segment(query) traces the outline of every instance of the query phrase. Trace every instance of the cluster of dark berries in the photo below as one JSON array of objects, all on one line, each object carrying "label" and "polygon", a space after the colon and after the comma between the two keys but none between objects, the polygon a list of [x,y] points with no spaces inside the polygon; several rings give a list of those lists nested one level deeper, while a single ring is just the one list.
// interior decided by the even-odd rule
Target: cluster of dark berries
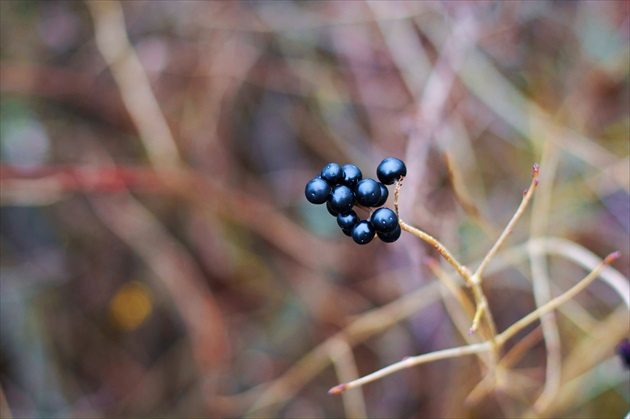
[{"label": "cluster of dark berries", "polygon": [[[389,195],[386,185],[390,185],[406,175],[406,166],[400,159],[390,157],[383,160],[379,165],[376,172],[380,182],[370,178],[363,178],[362,173],[357,166],[350,164],[342,166],[336,163],[331,163],[324,167],[319,175],[306,184],[305,193],[307,200],[314,204],[326,204],[329,213],[337,218],[337,223],[345,234],[352,237],[357,244],[367,244],[374,238],[375,234],[383,241],[388,243],[396,241],[401,236],[401,231],[396,214],[390,208],[378,208],[385,204]],[[377,208],[367,220],[361,220],[353,209],[355,205]]]}]

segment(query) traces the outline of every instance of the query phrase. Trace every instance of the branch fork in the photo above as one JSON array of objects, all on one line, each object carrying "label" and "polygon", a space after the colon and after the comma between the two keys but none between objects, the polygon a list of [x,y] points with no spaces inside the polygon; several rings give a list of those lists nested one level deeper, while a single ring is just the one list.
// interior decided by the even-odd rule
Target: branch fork
[{"label": "branch fork", "polygon": [[495,323],[482,287],[483,274],[490,262],[505,242],[528,205],[539,183],[539,166],[536,162],[532,169],[532,180],[530,186],[524,191],[521,203],[497,240],[485,256],[477,269],[471,274],[468,268],[457,261],[445,246],[429,234],[404,222],[399,215],[399,195],[403,182],[402,178],[396,182],[394,207],[402,229],[414,235],[434,247],[447,262],[452,265],[467,287],[471,289],[475,305],[475,310],[468,336],[480,330],[484,342],[471,344],[465,346],[441,350],[417,356],[406,357],[402,360],[351,382],[339,384],[329,390],[329,394],[340,394],[350,389],[359,387],[403,369],[438,360],[472,354],[490,353],[487,373],[480,383],[481,388],[474,390],[475,393],[483,390],[485,394],[493,388],[497,388],[507,372],[499,361],[499,354],[504,344],[517,333],[546,314],[571,299],[598,277],[603,268],[619,257],[619,252],[611,253],[584,278],[571,288],[559,296],[550,300],[518,321],[501,333],[497,334]]}]

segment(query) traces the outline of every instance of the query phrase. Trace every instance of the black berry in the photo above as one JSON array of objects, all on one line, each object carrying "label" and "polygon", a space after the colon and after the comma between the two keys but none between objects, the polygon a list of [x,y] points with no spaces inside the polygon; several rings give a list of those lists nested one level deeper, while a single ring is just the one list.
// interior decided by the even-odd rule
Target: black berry
[{"label": "black berry", "polygon": [[374,206],[376,204],[380,201],[381,195],[379,184],[373,179],[366,178],[358,182],[355,188],[355,194],[357,202],[362,205],[368,207]]},{"label": "black berry", "polygon": [[343,234],[344,234],[349,237],[353,236],[352,235],[352,229],[346,230],[347,229],[342,229]]},{"label": "black berry", "polygon": [[331,192],[331,188],[329,184],[324,180],[319,178],[311,179],[306,185],[305,190],[305,195],[308,201],[314,204],[322,204],[326,202]]},{"label": "black berry", "polygon": [[334,186],[340,183],[344,177],[344,172],[340,165],[336,163],[329,163],[320,173],[321,177],[329,183],[329,185]]},{"label": "black berry", "polygon": [[380,240],[387,243],[395,242],[400,236],[401,234],[401,227],[397,224],[394,230],[389,232],[377,232],[377,234]]},{"label": "black berry", "polygon": [[358,215],[353,211],[349,211],[349,212],[342,214],[341,213],[337,215],[337,222],[340,227],[345,230],[350,230],[360,221]]},{"label": "black berry", "polygon": [[367,220],[363,220],[358,223],[353,227],[352,232],[352,237],[355,242],[362,245],[370,242],[374,237],[375,232],[373,227],[371,223]]},{"label": "black berry", "polygon": [[353,188],[362,178],[362,173],[356,165],[348,164],[343,166],[344,177],[341,183],[351,188]]},{"label": "black berry", "polygon": [[330,208],[338,213],[344,213],[348,212],[352,209],[354,202],[354,195],[352,191],[349,187],[343,185],[339,185],[334,187],[331,193],[329,198]]},{"label": "black berry", "polygon": [[621,359],[624,365],[627,369],[630,369],[630,339],[626,339],[618,344],[616,348],[617,353]]},{"label": "black berry", "polygon": [[331,206],[330,201],[327,201],[326,203],[326,207],[328,211],[332,216],[336,217],[338,214],[338,212],[332,209]]},{"label": "black berry", "polygon": [[383,160],[379,165],[377,169],[377,177],[382,183],[386,185],[390,185],[402,177],[406,176],[407,171],[405,164],[401,160],[396,158],[391,157]]},{"label": "black berry", "polygon": [[378,183],[380,189],[381,197],[378,202],[373,206],[375,207],[379,207],[385,204],[388,198],[389,194],[387,187],[382,183]]},{"label": "black berry", "polygon": [[398,225],[398,219],[395,213],[391,209],[387,208],[378,208],[372,215],[370,220],[374,228],[377,232],[388,233],[394,231]]}]

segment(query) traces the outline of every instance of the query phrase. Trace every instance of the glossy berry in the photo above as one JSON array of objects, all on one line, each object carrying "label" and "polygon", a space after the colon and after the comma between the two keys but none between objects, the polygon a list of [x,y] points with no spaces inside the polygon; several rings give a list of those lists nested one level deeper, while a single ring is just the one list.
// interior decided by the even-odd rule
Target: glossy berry
[{"label": "glossy berry", "polygon": [[331,193],[329,198],[330,208],[338,213],[344,213],[348,212],[352,209],[354,202],[354,194],[350,188],[343,185],[339,185],[334,187]]},{"label": "glossy berry", "polygon": [[367,220],[363,220],[356,224],[352,230],[352,239],[357,243],[362,245],[370,242],[374,237],[375,232],[373,227],[371,223]]},{"label": "glossy berry", "polygon": [[343,170],[339,164],[335,163],[329,163],[320,173],[322,179],[326,180],[331,186],[335,186],[342,182],[343,177],[344,179],[344,174]]},{"label": "glossy berry", "polygon": [[630,339],[626,339],[618,344],[616,348],[617,353],[621,359],[623,364],[624,364],[625,368],[630,369]]},{"label": "glossy berry", "polygon": [[377,235],[381,241],[388,243],[391,243],[397,241],[401,234],[401,227],[397,224],[394,230],[389,232],[377,232]]},{"label": "glossy berry", "polygon": [[388,185],[392,184],[397,180],[406,175],[407,172],[405,164],[399,159],[391,157],[383,160],[379,165],[377,169],[377,177],[383,184]]},{"label": "glossy berry", "polygon": [[337,222],[340,227],[345,230],[350,230],[360,221],[358,215],[353,211],[349,211],[349,212],[342,214],[341,213],[337,215]]},{"label": "glossy berry", "polygon": [[342,167],[344,173],[344,177],[341,183],[351,188],[353,188],[362,178],[362,173],[357,166],[351,164],[347,164]]},{"label": "glossy berry", "polygon": [[346,230],[347,229],[342,229],[343,234],[349,237],[352,237],[352,229]]},{"label": "glossy berry", "polygon": [[377,232],[387,233],[395,230],[398,225],[398,219],[395,213],[391,209],[387,208],[378,208],[372,215],[370,220],[373,226]]},{"label": "glossy berry", "polygon": [[329,184],[324,180],[319,178],[314,178],[307,183],[305,189],[305,195],[308,201],[314,204],[322,204],[326,202],[331,192],[331,188]]},{"label": "glossy berry", "polygon": [[357,202],[362,205],[368,207],[372,207],[380,201],[381,195],[379,184],[373,179],[366,178],[358,182],[355,188],[355,194]]},{"label": "glossy berry", "polygon": [[382,183],[378,183],[380,189],[381,197],[378,202],[374,205],[372,206],[377,207],[383,206],[386,202],[388,198],[389,194],[387,187]]},{"label": "glossy berry", "polygon": [[332,216],[336,217],[338,214],[338,212],[332,209],[330,205],[330,201],[327,201],[326,203],[326,207],[328,211]]}]

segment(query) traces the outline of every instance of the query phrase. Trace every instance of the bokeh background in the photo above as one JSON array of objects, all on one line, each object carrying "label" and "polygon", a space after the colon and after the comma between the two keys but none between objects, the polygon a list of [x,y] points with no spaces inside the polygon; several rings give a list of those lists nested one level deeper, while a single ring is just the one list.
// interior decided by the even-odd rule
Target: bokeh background
[{"label": "bokeh background", "polygon": [[[323,206],[309,205],[303,187],[327,162],[354,163],[370,178],[381,159],[393,155],[406,161],[408,172],[400,197],[401,217],[439,238],[464,264],[474,267],[494,242],[520,202],[534,162],[541,163],[541,187],[496,261],[508,262],[488,274],[484,286],[500,331],[535,308],[531,279],[540,276],[552,295],[558,295],[587,274],[585,250],[600,258],[617,249],[622,255],[613,265],[626,279],[630,273],[629,62],[630,13],[628,1],[433,2],[427,1],[146,1],[102,2],[0,1],[0,199],[0,404],[3,417],[512,417],[529,414],[545,383],[546,349],[538,327],[528,328],[529,348],[514,361],[519,379],[507,383],[512,392],[499,391],[471,402],[468,398],[484,372],[474,356],[441,361],[394,374],[341,397],[326,394],[331,387],[413,355],[465,344],[452,299],[425,263],[438,257],[434,250],[406,232],[397,243],[359,246],[343,235]],[[542,417],[623,417],[630,407],[630,379],[615,354],[615,346],[628,335],[627,310],[617,292],[597,281],[557,314],[562,373],[561,384]],[[567,240],[573,251],[549,244],[536,263],[522,250],[547,236]]]}]

